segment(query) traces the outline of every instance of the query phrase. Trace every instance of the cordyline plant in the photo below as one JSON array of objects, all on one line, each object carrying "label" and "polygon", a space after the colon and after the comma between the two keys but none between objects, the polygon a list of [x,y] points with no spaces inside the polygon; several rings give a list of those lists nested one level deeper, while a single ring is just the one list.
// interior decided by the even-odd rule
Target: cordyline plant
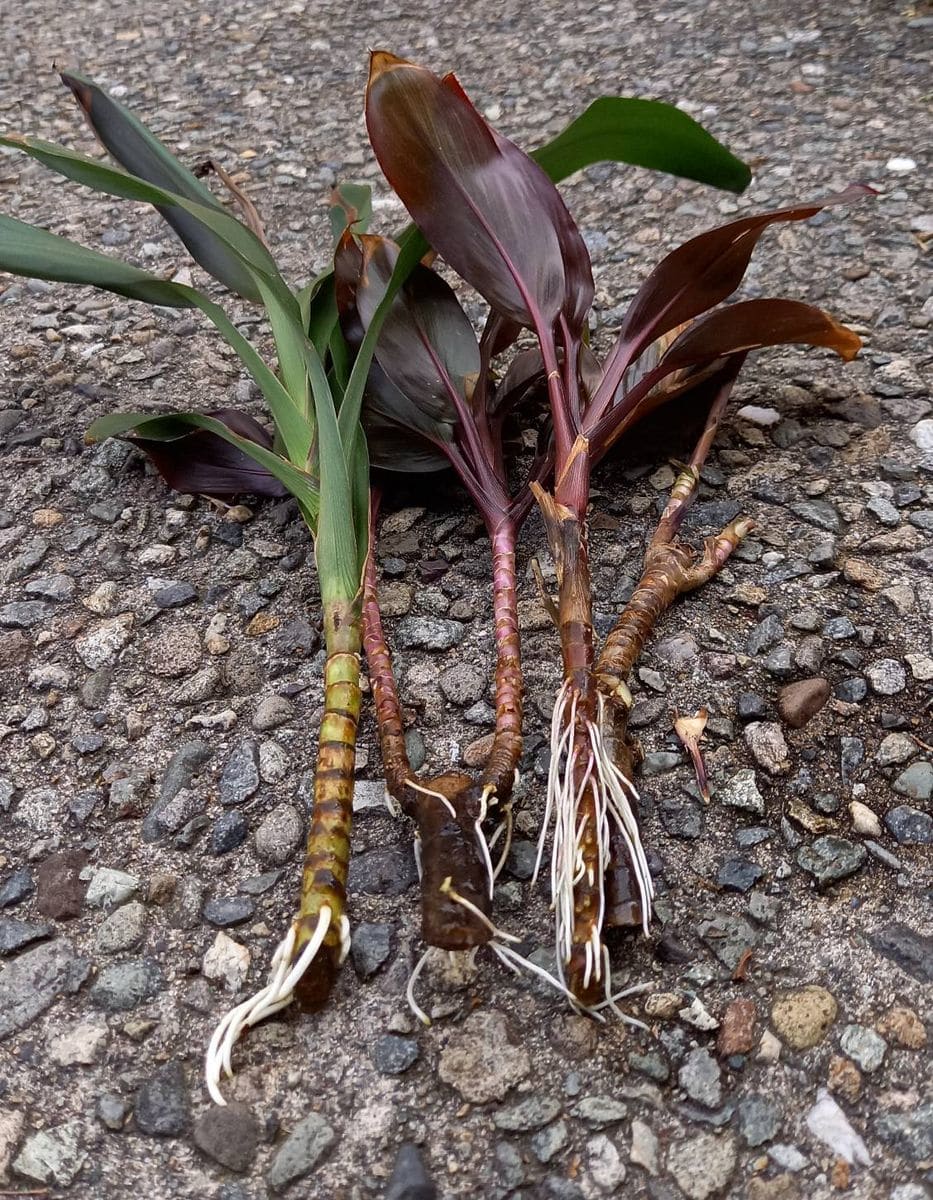
[{"label": "cordyline plant", "polygon": [[315,302],[320,280],[296,292],[285,283],[259,231],[238,221],[134,116],[86,78],[63,75],[98,137],[121,168],[33,138],[4,137],[0,144],[20,150],[69,179],[110,195],[155,204],[202,268],[236,295],[264,306],[275,339],[277,374],[242,336],[224,310],[195,288],[163,279],[6,216],[0,216],[0,268],[26,276],[90,285],[155,305],[200,308],[236,352],[262,392],[275,427],[275,441],[254,420],[238,413],[121,413],[99,419],[88,432],[89,440],[132,433],[175,488],[214,495],[247,491],[294,495],[312,536],[321,595],[325,646],[324,710],[320,728],[313,803],[298,915],[274,955],[271,981],[259,994],[230,1012],[217,1029],[206,1058],[208,1083],[213,1099],[223,1102],[218,1086],[221,1069],[230,1070],[230,1052],[240,1030],[296,999],[310,1012],[323,1005],[350,944],[345,908],[356,734],[360,708],[361,580],[368,547],[368,461],[359,416],[363,387],[379,326],[396,283],[389,284],[383,309],[374,315],[351,372],[324,366],[325,348],[337,326],[332,304]]},{"label": "cordyline plant", "polygon": [[[496,724],[490,753],[478,780],[454,769],[420,782],[413,775],[406,751],[400,705],[378,605],[372,537],[364,594],[364,642],[377,715],[388,793],[414,821],[422,873],[422,934],[427,945],[449,951],[469,950],[486,943],[510,965],[539,970],[509,946],[516,939],[496,928],[489,917],[493,888],[508,853],[511,829],[510,795],[521,751],[522,690],[515,574],[515,535],[533,506],[532,483],[543,483],[553,467],[545,437],[523,481],[513,485],[503,437],[504,423],[538,383],[540,354],[531,350],[518,354],[497,386],[492,385],[491,360],[515,342],[521,327],[493,310],[479,341],[452,288],[426,264],[419,264],[404,282],[384,320],[364,398],[363,417],[372,464],[392,472],[429,472],[452,466],[483,519],[490,541],[496,654],[495,680]],[[649,165],[738,191],[748,182],[748,170],[686,115],[658,102],[605,98],[594,103],[561,137],[533,155],[555,182],[586,164],[581,146],[591,160],[612,158]],[[400,251],[391,239],[359,233],[358,223],[342,237],[335,259],[336,297],[345,336],[352,348],[360,342],[382,300]],[[497,805],[504,817],[488,842],[482,824]],[[411,991],[427,951],[412,974],[408,997],[417,1016],[426,1021]],[[652,138],[644,140],[645,124],[651,124]],[[444,85],[457,88],[451,76]]]},{"label": "cordyline plant", "polygon": [[[608,921],[639,921],[647,932],[654,889],[635,819],[631,764],[624,724],[631,701],[625,679],[654,621],[675,596],[715,574],[751,523],[736,522],[710,543],[698,565],[676,537],[736,375],[749,350],[789,342],[832,348],[846,360],[857,354],[860,339],[819,309],[791,300],[751,300],[716,308],[737,289],[761,233],[773,222],[806,219],[830,203],[854,200],[869,189],[854,187],[838,196],[733,222],[696,237],[667,256],[642,285],[629,308],[615,344],[601,365],[586,349],[585,328],[594,288],[585,244],[554,185],[538,164],[485,123],[453,76],[444,77],[380,51],[372,57],[365,112],[371,141],[382,170],[432,248],[489,302],[495,325],[530,329],[536,337],[539,372],[547,391],[552,428],[545,467],[537,467],[528,483],[542,514],[556,571],[558,594],[552,610],[560,632],[564,678],[554,707],[545,825],[553,818],[552,888],[559,969],[574,998],[587,1009],[612,999],[603,930]],[[598,662],[594,644],[586,520],[592,467],[642,416],[674,394],[692,388],[711,409],[706,431],[688,469],[681,475],[648,556],[644,577]],[[464,442],[477,415],[462,389],[453,401]],[[608,708],[619,714],[620,763],[612,756]],[[635,897],[625,897],[627,876],[634,877]],[[607,898],[607,874],[616,894]]]},{"label": "cordyline plant", "polygon": [[[241,222],[128,111],[85,77],[62,75],[117,167],[34,138],[7,136],[0,144],[27,154],[65,177],[111,196],[154,204],[204,270],[236,296],[265,307],[275,343],[277,371],[245,340],[223,308],[194,287],[166,279],[0,214],[0,268],[21,275],[97,287],[156,306],[201,309],[235,351],[265,398],[274,437],[248,415],[225,409],[206,413],[121,413],[99,419],[88,432],[89,440],[122,435],[147,452],[172,488],[215,496],[250,493],[294,496],[314,540],[326,646],[324,715],[321,723],[313,805],[298,916],[274,954],[271,980],[256,996],[228,1013],[213,1037],[207,1059],[208,1088],[218,1103],[220,1071],[230,1071],[231,1049],[241,1030],[297,999],[311,1011],[323,1004],[350,943],[345,903],[356,731],[360,702],[361,579],[369,545],[368,457],[358,421],[363,389],[369,375],[368,423],[381,464],[409,471],[411,448],[391,435],[399,426],[397,410],[377,438],[378,416],[369,368],[382,321],[392,310],[394,294],[426,248],[416,230],[408,231],[376,293],[359,306],[363,327],[350,352],[340,332],[332,274],[326,270],[298,291],[287,285],[270,253],[255,208],[218,165],[211,163],[245,214]],[[662,168],[741,191],[748,171],[684,114],[666,104],[604,97],[536,155],[553,178],[559,179],[593,162],[612,159]],[[501,447],[491,452],[501,487],[494,495],[496,515],[486,520],[497,549],[497,611],[502,613],[497,689],[502,713],[495,748],[477,795],[506,799],[520,748],[520,685],[514,615],[513,525],[528,508],[527,486],[518,501],[508,496]],[[343,188],[331,215],[335,234],[366,229],[368,189]],[[483,387],[501,322],[495,319],[479,355]],[[441,847],[438,856],[457,859],[458,845]],[[458,440],[455,421],[449,423],[451,449]],[[500,420],[490,405],[491,426]],[[469,451],[462,461],[476,465]]]}]

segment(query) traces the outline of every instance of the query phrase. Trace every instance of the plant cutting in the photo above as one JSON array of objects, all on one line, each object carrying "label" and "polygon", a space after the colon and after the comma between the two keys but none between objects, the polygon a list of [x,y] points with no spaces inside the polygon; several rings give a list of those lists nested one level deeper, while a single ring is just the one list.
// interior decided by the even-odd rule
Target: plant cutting
[{"label": "plant cutting", "polygon": [[[274,440],[252,419],[233,413],[120,413],[100,418],[88,432],[89,439],[133,435],[177,489],[209,493],[290,491],[312,535],[321,596],[325,647],[324,709],[319,732],[313,803],[297,916],[273,955],[270,982],[254,997],[233,1009],[218,1026],[208,1051],[206,1069],[209,1091],[220,1104],[220,1071],[230,1071],[232,1047],[241,1030],[296,999],[310,1012],[323,1005],[350,944],[345,891],[349,857],[356,733],[360,707],[361,578],[368,547],[368,462],[359,417],[363,388],[377,333],[397,282],[389,281],[384,308],[374,314],[351,371],[325,370],[322,348],[340,331],[313,305],[317,283],[295,292],[285,283],[262,237],[228,213],[217,199],[130,113],[89,80],[66,74],[64,78],[99,138],[122,168],[32,138],[4,137],[1,144],[26,153],[67,178],[113,196],[154,204],[186,245],[199,266],[238,296],[265,306],[279,359],[277,374],[242,336],[224,309],[194,287],[162,279],[12,218],[0,215],[0,268],[22,275],[94,286],[154,305],[200,308],[234,350],[261,390],[276,430]],[[399,263],[400,278],[415,259],[410,255]]]},{"label": "plant cutting", "polygon": [[[553,816],[552,884],[558,963],[569,988],[580,1004],[590,1008],[609,992],[608,952],[602,938],[606,917],[606,874],[622,846],[636,884],[642,925],[647,933],[654,888],[638,832],[631,775],[614,761],[605,732],[607,694],[614,704],[627,693],[623,674],[612,675],[613,647],[597,678],[586,520],[592,467],[634,423],[677,390],[715,380],[706,402],[722,406],[745,354],[756,348],[789,342],[833,348],[846,360],[858,352],[859,338],[818,309],[792,300],[753,300],[715,309],[737,289],[761,232],[773,221],[806,219],[829,203],[854,200],[867,189],[853,188],[837,197],[734,222],[681,245],[647,278],[630,306],[616,343],[603,363],[592,364],[583,332],[594,289],[586,247],[555,186],[538,165],[485,122],[456,81],[379,51],[372,56],[366,110],[370,138],[383,171],[433,250],[484,297],[500,320],[534,332],[550,409],[552,486],[529,483],[543,517],[556,572],[558,593],[554,608],[561,638],[563,680],[554,706],[545,826]],[[656,616],[659,579],[651,579],[638,597],[652,600],[625,621],[641,633]],[[710,556],[709,575],[715,571],[743,530],[735,527]],[[675,538],[680,523],[675,513],[662,531]]]}]

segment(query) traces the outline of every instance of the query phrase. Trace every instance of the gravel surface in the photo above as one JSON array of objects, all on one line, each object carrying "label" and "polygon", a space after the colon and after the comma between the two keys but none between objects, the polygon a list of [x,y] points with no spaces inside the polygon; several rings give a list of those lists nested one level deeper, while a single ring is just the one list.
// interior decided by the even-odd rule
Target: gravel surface
[{"label": "gravel surface", "polygon": [[[74,63],[123,96],[192,163],[210,154],[242,175],[292,279],[305,279],[326,253],[325,195],[335,179],[373,179],[384,231],[402,220],[379,181],[360,120],[367,45],[383,45],[459,75],[481,108],[519,142],[535,144],[601,93],[630,92],[681,102],[757,169],[748,195],[738,199],[631,170],[594,168],[566,190],[595,260],[597,342],[617,326],[621,306],[662,251],[719,218],[871,180],[878,201],[769,234],[749,274],[746,295],[774,290],[827,305],[866,339],[861,358],[843,370],[825,354],[779,350],[749,364],[706,476],[691,528],[701,538],[745,510],[760,527],[721,578],[668,614],[640,665],[635,723],[644,742],[643,832],[661,862],[654,940],[622,939],[613,952],[618,985],[651,984],[630,1006],[650,1032],[576,1018],[538,984],[481,957],[472,975],[441,964],[424,974],[419,995],[436,1021],[423,1031],[405,1006],[404,985],[420,944],[410,831],[385,813],[371,718],[362,729],[351,915],[357,938],[329,1009],[313,1019],[287,1015],[253,1031],[237,1052],[230,1110],[212,1109],[200,1081],[201,1052],[221,1011],[256,987],[293,908],[320,696],[318,604],[305,531],[287,502],[224,512],[199,499],[172,496],[130,448],[81,445],[86,424],[112,407],[256,405],[234,359],[196,316],[151,311],[98,293],[0,279],[0,679],[0,1179],[3,1187],[109,1200],[132,1192],[152,1197],[427,1197],[470,1197],[825,1198],[924,1200],[933,1184],[933,1079],[928,1044],[933,957],[931,918],[933,408],[928,389],[933,298],[924,258],[933,229],[933,196],[922,190],[932,17],[924,6],[692,1],[666,7],[558,3],[357,8],[324,4],[84,2],[66,16],[50,0],[20,0],[0,28],[0,127],[92,146],[50,65]],[[488,547],[456,488],[437,487],[399,499],[381,546],[385,596],[417,760],[476,759],[490,727]],[[543,810],[544,735],[555,689],[556,643],[527,567],[543,531],[530,521],[519,560],[529,705],[519,837],[495,909],[499,922],[549,947],[546,894],[530,885],[530,851]],[[605,626],[632,586],[649,523],[689,442],[650,431],[596,479],[593,552],[598,618]],[[15,156],[0,157],[0,209],[166,273],[185,263],[178,244],[151,210],[88,197]],[[700,803],[668,714],[709,706],[706,749],[713,803]],[[268,349],[268,329],[244,308],[243,328]]]}]

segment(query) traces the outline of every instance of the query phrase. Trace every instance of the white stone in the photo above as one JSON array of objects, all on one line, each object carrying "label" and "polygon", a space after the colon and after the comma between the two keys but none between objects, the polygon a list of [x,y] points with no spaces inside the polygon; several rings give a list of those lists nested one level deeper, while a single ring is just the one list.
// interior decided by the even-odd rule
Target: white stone
[{"label": "white stone", "polygon": [[915,679],[921,682],[927,682],[933,679],[933,658],[925,654],[913,652],[905,654],[905,658]]},{"label": "white stone", "polygon": [[138,877],[112,868],[101,867],[96,869],[88,868],[81,872],[81,879],[91,879],[85,898],[86,903],[91,907],[112,908],[124,903],[131,898],[138,889],[140,884]]},{"label": "white stone", "polygon": [[927,418],[918,422],[913,427],[910,435],[912,440],[919,449],[925,452],[933,453],[933,418]]},{"label": "white stone", "polygon": [[202,972],[207,979],[222,981],[229,992],[234,993],[241,987],[247,975],[250,964],[250,952],[246,947],[236,942],[223,932],[219,930],[214,941],[203,957]]},{"label": "white stone", "polygon": [[832,1150],[835,1155],[842,1158],[851,1165],[856,1163],[866,1167],[871,1165],[871,1158],[863,1140],[850,1124],[844,1112],[825,1088],[820,1088],[817,1094],[817,1101],[807,1114],[806,1123],[810,1132]]},{"label": "white stone", "polygon": [[896,156],[889,159],[885,165],[886,170],[896,173],[905,173],[915,170],[917,166],[916,162],[911,158],[904,156]]},{"label": "white stone", "polygon": [[877,815],[866,805],[858,801],[852,801],[849,806],[849,810],[854,830],[858,833],[869,837],[878,838],[882,836],[882,829]]},{"label": "white stone", "polygon": [[49,1054],[53,1061],[62,1066],[89,1065],[99,1060],[108,1040],[109,1032],[106,1024],[88,1021],[80,1023],[55,1037],[49,1042]]},{"label": "white stone", "polygon": [[613,1193],[624,1182],[627,1172],[618,1150],[610,1138],[603,1134],[598,1134],[587,1141],[588,1168],[591,1178],[600,1190],[606,1193]]},{"label": "white stone", "polygon": [[105,616],[112,612],[118,596],[118,586],[112,579],[99,584],[96,589],[81,601],[84,607],[98,615]]},{"label": "white stone", "polygon": [[637,1119],[633,1119],[631,1129],[632,1142],[630,1154],[631,1164],[643,1167],[648,1174],[653,1176],[657,1174],[658,1168],[658,1141],[652,1129],[645,1123]]},{"label": "white stone", "polygon": [[102,621],[78,638],[75,643],[75,650],[82,662],[91,670],[96,670],[102,666],[114,663],[122,650],[131,638],[134,619],[133,614],[125,613],[115,617]]},{"label": "white stone", "polygon": [[747,405],[738,410],[736,416],[753,424],[765,427],[769,427],[777,424],[782,420],[782,415],[777,409]]},{"label": "white stone", "polygon": [[779,1039],[769,1030],[765,1030],[762,1035],[756,1057],[760,1061],[768,1063],[776,1063],[779,1059],[781,1051],[781,1044]]},{"label": "white stone", "polygon": [[668,1169],[683,1192],[691,1200],[706,1200],[721,1193],[727,1185],[736,1165],[736,1153],[734,1139],[729,1135],[718,1135],[704,1133],[673,1144],[668,1154]]},{"label": "white stone", "polygon": [[711,1015],[698,996],[694,998],[690,1005],[679,1010],[679,1017],[685,1022],[702,1031],[707,1032],[718,1028],[720,1023],[716,1018]]},{"label": "white stone", "polygon": [[6,1179],[9,1166],[25,1125],[25,1119],[23,1113],[14,1109],[0,1112],[0,1180]]}]

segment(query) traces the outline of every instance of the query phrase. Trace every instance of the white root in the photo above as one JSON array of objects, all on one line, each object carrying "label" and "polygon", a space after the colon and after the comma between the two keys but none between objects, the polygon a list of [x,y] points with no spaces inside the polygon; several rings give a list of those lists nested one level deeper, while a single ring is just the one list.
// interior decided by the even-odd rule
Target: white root
[{"label": "white root", "polygon": [[[214,1103],[223,1106],[227,1104],[220,1090],[221,1074],[232,1079],[232,1056],[233,1048],[243,1031],[286,1007],[294,999],[294,989],[319,952],[331,923],[332,911],[329,905],[321,907],[315,933],[293,964],[291,958],[297,936],[297,926],[293,924],[274,952],[271,960],[269,981],[256,994],[227,1012],[214,1030],[205,1057],[205,1077],[208,1091]],[[348,920],[344,915],[340,921],[341,964],[350,950],[350,929]]]},{"label": "white root", "polygon": [[611,835],[614,829],[622,834],[632,865],[640,896],[643,930],[648,934],[654,891],[654,887],[632,805],[638,798],[633,784],[615,764],[603,736],[604,699],[600,695],[597,721],[585,721],[590,750],[579,783],[575,783],[578,751],[573,749],[577,710],[576,696],[565,681],[555,701],[551,732],[551,756],[545,808],[533,880],[537,878],[544,852],[546,836],[553,817],[551,876],[552,907],[555,913],[555,939],[559,974],[564,983],[564,966],[570,959],[573,947],[574,889],[588,871],[581,850],[586,821],[580,807],[588,791],[593,795],[598,849],[598,879],[587,879],[600,890],[597,920],[585,949],[584,988],[603,979],[605,963],[601,935],[605,913],[604,877],[609,865]]}]

